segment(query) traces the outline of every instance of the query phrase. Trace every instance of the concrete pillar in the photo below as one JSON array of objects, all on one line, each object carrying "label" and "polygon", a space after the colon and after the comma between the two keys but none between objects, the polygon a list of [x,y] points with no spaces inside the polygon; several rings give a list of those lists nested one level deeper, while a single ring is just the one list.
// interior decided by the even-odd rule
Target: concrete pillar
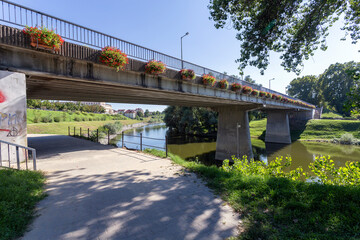
[{"label": "concrete pillar", "polygon": [[225,107],[218,109],[219,114],[218,121],[218,127],[216,147],[216,154],[215,158],[219,160],[230,159],[233,155],[241,157],[244,155],[248,155],[248,159],[253,158],[253,155],[251,141],[249,127],[248,113],[248,109],[235,106]]},{"label": "concrete pillar", "polygon": [[[24,74],[5,71],[0,71],[0,140],[17,144],[24,146],[27,146],[27,136],[26,113],[26,78]],[[8,161],[9,155],[11,162],[16,162],[16,152],[14,147],[10,150],[10,154],[6,145],[2,143],[1,148],[2,159]],[[20,159],[23,159],[23,150],[20,151]]]},{"label": "concrete pillar", "polygon": [[266,131],[265,142],[280,143],[290,144],[291,143],[291,139],[289,121],[288,112],[283,110],[276,110],[270,111],[270,109],[267,113],[267,122]]}]

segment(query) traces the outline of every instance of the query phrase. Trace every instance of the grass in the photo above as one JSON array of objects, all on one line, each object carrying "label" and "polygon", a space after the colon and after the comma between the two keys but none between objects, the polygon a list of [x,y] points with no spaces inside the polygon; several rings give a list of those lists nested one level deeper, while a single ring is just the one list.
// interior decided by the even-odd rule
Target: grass
[{"label": "grass", "polygon": [[[273,239],[286,240],[290,239],[345,240],[351,240],[360,239],[360,226],[359,222],[360,216],[360,186],[342,186],[324,185],[275,177],[256,175],[244,175],[234,172],[228,172],[214,166],[207,166],[194,162],[188,162],[175,155],[169,154],[172,161],[196,173],[206,180],[209,187],[213,189],[238,212],[243,216],[243,232],[234,239],[257,239],[268,240]],[[146,151],[157,156],[164,157],[158,149]]]},{"label": "grass", "polygon": [[[292,139],[293,141],[298,139],[302,140],[329,139],[339,138],[345,133],[352,133],[355,138],[360,138],[360,121],[356,120],[341,120],[321,119],[316,120],[310,120],[306,125],[304,131],[298,132],[291,132]],[[261,120],[253,121],[250,122],[250,133],[252,137],[258,138],[264,136],[263,132],[266,130],[266,118]]]},{"label": "grass", "polygon": [[332,119],[341,118],[339,119],[343,118],[343,116],[339,114],[333,112],[329,112],[327,113],[323,113],[321,116],[321,118],[326,119]]},{"label": "grass", "polygon": [[44,123],[28,124],[27,129],[28,127],[28,134],[54,134],[67,135],[68,133],[68,128],[70,125],[71,133],[72,135],[74,130],[74,127],[76,127],[76,131],[80,131],[80,127],[82,128],[84,132],[86,132],[88,127],[90,130],[94,130],[101,126],[108,123],[121,122],[123,126],[126,125],[142,122],[138,120],[127,119],[129,120],[118,120],[96,121],[74,122],[70,122],[48,123]]},{"label": "grass", "polygon": [[25,231],[27,226],[33,218],[34,210],[36,203],[45,197],[43,190],[45,179],[44,175],[40,172],[34,171],[21,171],[9,169],[0,169],[0,239],[13,239],[21,236]]}]

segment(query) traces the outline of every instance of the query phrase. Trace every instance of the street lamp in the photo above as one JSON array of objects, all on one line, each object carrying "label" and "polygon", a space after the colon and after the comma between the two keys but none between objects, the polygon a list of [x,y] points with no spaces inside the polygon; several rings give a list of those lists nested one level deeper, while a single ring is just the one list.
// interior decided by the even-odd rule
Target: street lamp
[{"label": "street lamp", "polygon": [[271,89],[271,81],[276,79],[274,78],[270,79],[269,80],[269,89]]},{"label": "street lamp", "polygon": [[188,33],[187,31],[185,35],[181,37],[181,67],[183,70],[183,49],[182,40],[185,36],[189,35],[189,31]]}]

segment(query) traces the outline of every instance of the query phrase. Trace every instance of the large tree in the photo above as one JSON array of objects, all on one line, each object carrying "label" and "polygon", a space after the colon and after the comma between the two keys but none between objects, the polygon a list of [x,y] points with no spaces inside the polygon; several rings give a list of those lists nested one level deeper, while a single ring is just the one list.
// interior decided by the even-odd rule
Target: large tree
[{"label": "large tree", "polygon": [[241,41],[241,47],[240,58],[236,61],[240,63],[239,69],[242,71],[247,65],[258,67],[262,74],[269,64],[269,52],[273,51],[281,53],[282,65],[287,71],[300,72],[302,68],[303,60],[308,58],[314,54],[314,51],[318,49],[326,50],[326,38],[328,34],[328,30],[343,12],[345,17],[343,29],[345,37],[348,33],[355,44],[360,38],[360,0],[250,0],[211,0],[209,6],[211,17],[215,22],[215,28],[222,28],[231,23],[234,29],[238,30],[237,39]]},{"label": "large tree", "polygon": [[337,112],[348,115],[351,113],[344,108],[344,104],[350,100],[348,95],[351,90],[356,86],[356,79],[348,73],[360,69],[360,63],[351,62],[347,62],[342,64],[338,63],[330,65],[319,77],[319,85],[322,91],[323,97],[326,102],[331,106],[334,107]]},{"label": "large tree", "polygon": [[298,98],[312,104],[319,105],[321,101],[321,95],[322,97],[321,91],[319,87],[318,81],[318,77],[313,75],[308,75],[310,76],[305,76],[293,79],[287,87],[287,93],[291,96],[297,98]]}]

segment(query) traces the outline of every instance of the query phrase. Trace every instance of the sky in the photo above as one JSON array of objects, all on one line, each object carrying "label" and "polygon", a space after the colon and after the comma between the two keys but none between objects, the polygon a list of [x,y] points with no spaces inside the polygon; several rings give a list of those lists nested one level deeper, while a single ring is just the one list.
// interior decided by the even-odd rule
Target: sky
[{"label": "sky", "polygon": [[[180,57],[180,37],[189,32],[190,34],[183,39],[183,48],[184,60],[221,72],[226,72],[231,75],[239,75],[238,64],[234,62],[240,56],[240,43],[235,37],[237,32],[230,27],[223,29],[215,29],[213,21],[209,19],[210,15],[208,8],[209,0],[150,0],[64,0],[60,2],[45,0],[11,0],[17,3],[46,13],[99,31],[148,48],[176,57]],[[340,20],[331,28],[327,40],[328,48],[325,52],[320,50],[316,51],[314,56],[304,62],[304,68],[299,76],[294,73],[289,73],[281,67],[280,55],[275,53],[270,54],[270,64],[264,75],[260,75],[260,70],[254,67],[247,67],[244,71],[244,75],[249,75],[259,84],[268,87],[270,79],[275,78],[271,83],[271,89],[284,93],[287,85],[296,77],[307,75],[319,75],[332,64],[337,62],[342,63],[350,61],[360,61],[360,43],[352,44],[350,40],[340,41],[345,33],[341,31],[342,21]],[[161,111],[167,106],[121,104],[117,103],[111,103],[114,109],[132,109],[138,107],[152,111]]]}]

